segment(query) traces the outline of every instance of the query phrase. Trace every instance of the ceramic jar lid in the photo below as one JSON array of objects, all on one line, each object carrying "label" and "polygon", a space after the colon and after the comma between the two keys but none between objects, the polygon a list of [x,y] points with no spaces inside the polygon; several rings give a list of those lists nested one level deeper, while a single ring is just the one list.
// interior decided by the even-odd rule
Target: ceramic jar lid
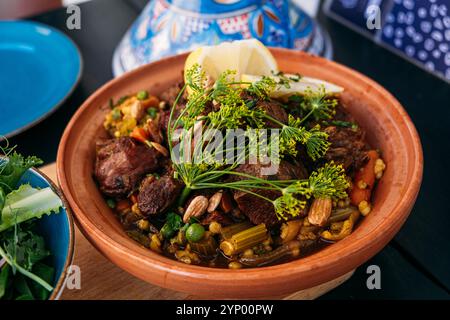
[{"label": "ceramic jar lid", "polygon": [[199,46],[216,44],[220,42],[251,38],[257,38],[267,46],[291,48],[305,51],[317,55],[331,58],[332,54],[331,42],[326,32],[310,17],[297,6],[289,1],[279,0],[195,0],[191,1],[177,0],[152,0],[146,7],[125,35],[115,52],[113,62],[113,69],[115,76],[166,56],[172,55],[192,50]]}]

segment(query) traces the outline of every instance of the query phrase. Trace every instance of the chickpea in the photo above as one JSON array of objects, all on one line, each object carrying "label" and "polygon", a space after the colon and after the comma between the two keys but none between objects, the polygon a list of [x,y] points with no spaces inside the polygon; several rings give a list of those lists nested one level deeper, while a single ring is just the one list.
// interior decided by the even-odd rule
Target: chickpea
[{"label": "chickpea", "polygon": [[363,216],[367,216],[369,214],[371,210],[371,206],[370,205],[367,201],[361,201],[358,206],[358,208],[360,212]]},{"label": "chickpea", "polygon": [[368,186],[366,182],[362,180],[359,180],[357,183],[358,188],[361,189],[366,189]]},{"label": "chickpea", "polygon": [[263,242],[261,243],[265,246],[270,246],[273,242],[271,237],[270,236]]},{"label": "chickpea", "polygon": [[236,261],[233,261],[228,264],[229,269],[240,269],[242,268],[242,264]]},{"label": "chickpea", "polygon": [[221,224],[215,221],[214,221],[210,223],[209,227],[209,231],[214,234],[219,234],[221,231]]},{"label": "chickpea", "polygon": [[252,257],[254,255],[254,251],[252,249],[248,249],[244,251],[243,254],[244,257]]},{"label": "chickpea", "polygon": [[375,161],[374,172],[377,179],[381,179],[382,176],[386,167],[384,161],[380,158]]},{"label": "chickpea", "polygon": [[138,228],[144,231],[148,231],[150,226],[150,223],[146,220],[142,219],[137,222],[137,224]]}]

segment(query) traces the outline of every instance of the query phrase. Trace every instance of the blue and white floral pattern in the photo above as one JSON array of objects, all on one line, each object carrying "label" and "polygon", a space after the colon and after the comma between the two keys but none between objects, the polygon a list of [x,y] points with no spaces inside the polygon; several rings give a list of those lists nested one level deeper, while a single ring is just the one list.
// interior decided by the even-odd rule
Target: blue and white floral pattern
[{"label": "blue and white floral pattern", "polygon": [[317,24],[298,7],[283,0],[153,0],[148,4],[122,40],[115,52],[113,68],[116,76],[146,63],[171,55],[191,50],[201,45],[212,45],[224,41],[256,38],[269,46],[293,48],[306,51],[331,58],[331,46],[329,40],[323,37],[323,32]]},{"label": "blue and white floral pattern", "polygon": [[387,14],[385,25],[383,26],[382,41],[388,44],[398,50],[405,53],[408,57],[432,72],[434,72],[450,80],[450,1],[446,0],[395,0],[391,11]]},{"label": "blue and white floral pattern", "polygon": [[[324,10],[339,21],[345,20],[346,24],[350,23],[353,28],[405,58],[428,71],[450,82],[450,0],[345,0],[327,0]],[[381,28],[367,29],[367,10],[370,5],[376,5],[380,8],[381,16]]]}]

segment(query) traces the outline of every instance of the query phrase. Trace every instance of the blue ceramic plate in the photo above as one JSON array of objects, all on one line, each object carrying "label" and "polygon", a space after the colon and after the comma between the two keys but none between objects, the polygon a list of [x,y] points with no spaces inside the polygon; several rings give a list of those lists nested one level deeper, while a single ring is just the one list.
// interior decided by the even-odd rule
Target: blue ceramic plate
[{"label": "blue ceramic plate", "polygon": [[57,108],[72,91],[80,78],[82,66],[81,56],[75,44],[66,36],[56,29],[38,23],[25,21],[0,21],[0,136],[9,137],[22,131],[42,120]]}]

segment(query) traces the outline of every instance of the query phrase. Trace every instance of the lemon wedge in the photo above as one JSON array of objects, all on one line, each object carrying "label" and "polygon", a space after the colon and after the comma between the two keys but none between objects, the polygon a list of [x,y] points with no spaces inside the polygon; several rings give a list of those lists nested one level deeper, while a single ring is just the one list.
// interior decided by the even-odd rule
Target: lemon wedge
[{"label": "lemon wedge", "polygon": [[[308,77],[301,77],[298,81],[290,80],[289,83],[289,88],[282,85],[278,85],[276,89],[269,94],[273,98],[286,98],[293,95],[300,94],[305,94],[308,90],[315,91],[324,88],[327,94],[336,94],[344,91],[344,88],[329,82],[322,80],[314,78]],[[253,83],[257,81],[261,80],[262,76],[256,75],[244,74],[240,77],[242,82],[248,82]],[[289,79],[291,78],[295,79],[299,77],[291,74],[284,74],[285,77]],[[275,81],[279,82],[280,77],[276,76],[271,76]]]},{"label": "lemon wedge", "polygon": [[212,46],[206,46],[200,47],[189,54],[186,60],[184,68],[184,75],[195,64],[199,64],[204,72],[215,81],[221,73],[227,70],[235,70],[236,74],[235,79],[239,80],[243,74],[251,74],[260,76],[267,75],[271,75],[272,71],[277,72],[278,68],[276,61],[269,50],[259,41],[255,39],[241,40],[230,42],[224,42],[218,45]]}]

